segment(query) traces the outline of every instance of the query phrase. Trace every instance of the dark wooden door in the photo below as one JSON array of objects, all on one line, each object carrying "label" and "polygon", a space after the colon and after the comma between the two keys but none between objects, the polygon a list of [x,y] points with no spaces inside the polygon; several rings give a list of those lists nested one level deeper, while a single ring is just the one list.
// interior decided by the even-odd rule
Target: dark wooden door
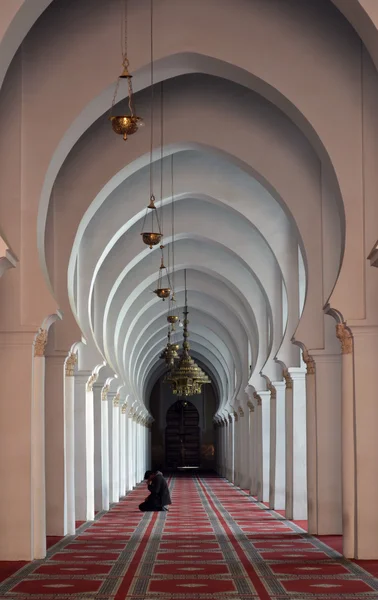
[{"label": "dark wooden door", "polygon": [[200,439],[199,416],[197,409],[191,402],[179,400],[168,409],[166,420],[165,445],[166,449],[166,467],[170,468],[187,467],[200,467]]}]

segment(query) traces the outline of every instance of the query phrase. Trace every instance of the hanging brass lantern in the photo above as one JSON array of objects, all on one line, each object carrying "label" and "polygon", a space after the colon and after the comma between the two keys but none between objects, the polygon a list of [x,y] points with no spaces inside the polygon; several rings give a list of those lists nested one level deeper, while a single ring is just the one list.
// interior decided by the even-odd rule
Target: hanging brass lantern
[{"label": "hanging brass lantern", "polygon": [[113,116],[112,114],[109,118],[112,124],[113,131],[118,134],[123,136],[124,141],[126,141],[130,135],[134,134],[140,127],[142,122],[141,118],[134,115],[121,115]]},{"label": "hanging brass lantern", "polygon": [[[126,141],[130,135],[134,134],[140,127],[144,125],[143,119],[135,114],[134,103],[134,98],[132,84],[132,76],[129,71],[129,61],[127,55],[127,0],[125,0],[123,31],[124,36],[122,53],[123,57],[123,70],[117,81],[110,111],[109,118],[111,122],[113,130],[117,135],[122,135],[124,140]],[[116,104],[120,81],[127,79],[128,91],[128,105],[129,111],[127,114],[113,115],[114,106]]]},{"label": "hanging brass lantern", "polygon": [[170,288],[158,288],[154,290],[154,292],[158,297],[164,301],[170,296],[171,290]]},{"label": "hanging brass lantern", "polygon": [[159,244],[161,240],[162,236],[162,234],[157,232],[143,232],[141,233],[143,241],[143,242],[150,247],[150,249]]},{"label": "hanging brass lantern", "polygon": [[[167,286],[163,288],[163,270],[167,270],[164,264],[163,251],[162,249],[162,251],[161,262],[159,270],[158,282],[157,287],[153,292],[154,293],[161,299],[165,302],[165,299],[169,298],[171,293],[171,288]],[[167,274],[168,281],[169,283],[169,278]]]},{"label": "hanging brass lantern", "polygon": [[[158,212],[155,205],[155,196],[151,192],[149,205],[146,208],[146,212],[143,220],[141,236],[144,243],[149,246],[150,250],[161,242],[163,235],[160,224]],[[145,225],[149,214],[151,215],[151,225],[149,231],[145,231]],[[157,231],[154,231],[155,227],[154,222],[154,217],[156,217]],[[161,244],[161,249],[165,248]],[[153,167],[150,165],[150,169]]]}]

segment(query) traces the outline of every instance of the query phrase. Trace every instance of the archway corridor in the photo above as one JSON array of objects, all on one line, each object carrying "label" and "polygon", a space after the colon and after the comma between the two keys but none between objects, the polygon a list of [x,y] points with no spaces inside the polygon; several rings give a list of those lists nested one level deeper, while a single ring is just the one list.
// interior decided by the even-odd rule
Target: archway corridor
[{"label": "archway corridor", "polygon": [[[173,495],[189,492],[212,535],[226,539],[218,573],[208,573],[210,581],[231,581],[218,599],[254,596],[236,586],[249,559],[254,558],[257,574],[274,600],[314,593],[295,586],[318,577],[341,581],[339,589],[319,588],[331,598],[353,599],[354,579],[373,587],[370,597],[378,598],[375,584],[355,561],[378,561],[378,404],[375,391],[378,351],[378,0],[0,0],[0,571],[14,571],[23,560],[28,580],[41,580],[50,569],[53,581],[81,579],[52,558],[53,553],[74,555],[81,538],[105,528],[100,546],[115,543],[105,524],[135,528],[113,558],[84,579],[104,583],[82,594],[104,599],[113,584],[140,572],[126,569],[128,559],[156,565],[156,579],[163,581],[165,565],[153,555],[179,525],[179,501],[167,515],[140,515],[133,507],[145,492],[144,471],[159,469],[171,480]],[[303,575],[289,572],[296,558],[273,568],[265,535],[265,518],[304,554],[322,551],[334,565]],[[231,509],[226,498],[233,498],[264,536],[258,539]],[[147,590],[141,585],[132,600],[177,600],[175,594]],[[181,600],[202,597],[200,588],[187,588]],[[324,548],[322,540],[335,545],[345,559]],[[46,588],[59,598],[64,588]],[[298,532],[305,523],[308,534]]]},{"label": "archway corridor", "polygon": [[215,475],[192,475],[169,476],[172,502],[168,512],[140,513],[137,507],[146,495],[145,484],[140,485],[107,512],[97,515],[96,520],[79,526],[75,536],[65,537],[50,547],[46,559],[25,565],[0,584],[0,598],[45,600],[77,598],[116,600],[185,600],[189,598],[199,600],[278,600],[294,598],[328,600],[378,598],[378,561],[364,561],[363,567],[355,561],[347,561],[335,548],[336,540],[323,539],[307,534],[300,524],[286,520],[280,513],[271,510],[244,491]]}]

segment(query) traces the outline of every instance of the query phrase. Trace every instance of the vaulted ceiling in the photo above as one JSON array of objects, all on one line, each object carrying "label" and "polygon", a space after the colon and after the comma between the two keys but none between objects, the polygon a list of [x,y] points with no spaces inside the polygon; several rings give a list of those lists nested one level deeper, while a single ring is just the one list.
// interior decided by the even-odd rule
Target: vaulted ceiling
[{"label": "vaulted ceiling", "polygon": [[[4,84],[19,94],[23,112],[23,135],[34,143],[25,156],[25,176],[38,207],[39,256],[45,275],[64,314],[62,340],[78,338],[77,322],[88,345],[81,366],[106,362],[127,394],[139,405],[148,404],[149,390],[161,373],[159,356],[167,338],[167,305],[154,296],[160,261],[159,247],[152,250],[143,245],[140,234],[150,191],[151,102],[154,109],[152,168],[155,195],[163,210],[166,254],[172,247],[171,224],[172,197],[175,215],[175,280],[177,307],[184,309],[184,269],[187,273],[192,352],[210,372],[219,392],[219,411],[243,399],[247,384],[259,389],[282,376],[282,367],[300,365],[299,347],[291,342],[319,348],[324,344],[323,308],[332,294],[340,270],[345,244],[345,208],[353,194],[356,164],[356,135],[361,121],[355,104],[360,81],[361,57],[359,36],[340,11],[346,3],[327,0],[235,0],[232,4],[227,0],[159,0],[154,2],[154,96],[150,86],[150,1],[128,0],[129,54],[137,112],[147,124],[124,143],[112,130],[107,118],[121,61],[120,50],[122,3],[118,0],[35,0],[34,12],[20,1],[3,47],[0,75],[19,46]],[[358,29],[372,23],[360,2],[348,1],[356,7],[346,15]],[[121,84],[115,113],[126,108],[127,84]],[[348,146],[348,161],[340,153]],[[161,132],[161,98],[163,105],[163,128]]]}]

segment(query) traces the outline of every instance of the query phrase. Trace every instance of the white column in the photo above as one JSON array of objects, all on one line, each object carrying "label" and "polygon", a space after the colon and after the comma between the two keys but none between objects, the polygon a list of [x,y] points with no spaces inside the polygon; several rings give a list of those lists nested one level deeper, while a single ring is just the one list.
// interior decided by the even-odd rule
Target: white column
[{"label": "white column", "polygon": [[285,515],[287,519],[293,519],[293,383],[289,372],[285,369],[284,373],[285,381],[285,429],[286,433],[285,440]]},{"label": "white column", "polygon": [[148,447],[147,466],[147,470],[151,469],[152,464],[151,462],[152,460],[151,455],[151,451],[152,443],[151,445],[152,427],[152,422],[148,423],[148,432],[147,430],[148,437]]},{"label": "white column", "polygon": [[234,477],[233,482],[235,486],[240,486],[240,448],[241,438],[239,417],[238,412],[234,411],[233,425],[234,447]]},{"label": "white column", "polygon": [[114,392],[108,392],[107,395],[108,406],[109,446],[109,485],[110,503],[119,502],[119,411],[119,395]]},{"label": "white column", "polygon": [[50,536],[63,536],[67,535],[66,476],[66,441],[64,381],[65,377],[64,366],[66,355],[48,354],[46,358],[45,427],[46,453],[46,533]]},{"label": "white column", "polygon": [[222,419],[219,424],[220,424],[220,462],[220,473],[222,477],[225,477],[226,470],[225,461],[226,452],[225,451],[225,424],[223,420],[224,419]]},{"label": "white column", "polygon": [[119,472],[120,486],[120,497],[124,497],[126,494],[127,483],[126,482],[126,412],[127,408],[124,403],[121,407],[120,420],[119,437],[120,441],[119,448],[119,464],[120,468]]},{"label": "white column", "polygon": [[130,407],[127,414],[126,427],[126,442],[127,454],[126,458],[127,470],[127,491],[131,491],[133,487],[132,478],[132,420],[130,414]]},{"label": "white column", "polygon": [[[337,336],[341,340],[342,352],[342,487],[343,509],[343,554],[348,558],[359,558],[357,551],[357,538],[356,534],[357,524],[357,508],[356,504],[357,486],[356,461],[356,441],[355,404],[353,352],[353,339],[349,329],[340,324],[337,328]],[[371,493],[369,490],[368,495],[369,501],[371,501]],[[370,555],[363,558],[376,558]],[[370,435],[367,439],[372,442]],[[369,455],[373,456],[370,448]],[[376,432],[372,435],[376,438]],[[373,512],[369,509],[368,514]]]},{"label": "white column", "polygon": [[36,333],[19,331],[12,333],[3,331],[0,335],[0,364],[2,376],[2,402],[0,402],[0,480],[1,484],[0,501],[0,561],[30,560],[44,557],[46,532],[44,504],[45,500],[44,421],[44,385],[45,363],[44,354],[48,331],[42,330],[35,340]]},{"label": "white column", "polygon": [[31,430],[32,436],[31,451],[32,513],[32,543],[31,554],[26,558],[43,559],[46,555],[46,497],[45,474],[45,367],[44,346],[40,351],[36,348],[33,365],[33,392],[31,418]]},{"label": "white column", "polygon": [[249,418],[248,434],[249,436],[249,476],[250,482],[249,486],[250,494],[253,496],[257,496],[257,455],[256,434],[257,436],[256,427],[256,414],[254,405],[251,400],[248,402]]},{"label": "white column", "polygon": [[261,399],[261,423],[262,455],[262,497],[259,498],[264,502],[269,502],[269,492],[270,470],[270,391],[260,391],[258,395]]},{"label": "white column", "polygon": [[228,478],[231,483],[234,483],[235,477],[235,444],[234,431],[235,433],[234,424],[234,415],[229,414],[228,435],[228,440],[229,450],[228,448],[229,455],[228,460],[229,458],[228,474],[229,472]]},{"label": "white column", "polygon": [[134,422],[134,437],[135,459],[135,480],[134,485],[135,485],[140,482],[139,481],[139,467],[140,457],[139,436],[139,424],[137,420],[138,417],[135,417]]},{"label": "white column", "polygon": [[275,391],[276,398],[271,401],[274,403],[273,415],[274,413],[274,446],[273,450],[274,454],[274,468],[272,472],[272,478],[271,482],[272,490],[270,498],[270,507],[279,510],[285,510],[285,419],[285,381],[277,381],[272,384]]},{"label": "white column", "polygon": [[292,461],[293,475],[292,489],[293,503],[293,520],[307,520],[307,454],[306,431],[306,394],[305,371],[302,367],[294,368],[289,368],[289,373],[293,383],[293,451]]},{"label": "white column", "polygon": [[256,402],[256,415],[255,417],[256,421],[255,425],[256,437],[256,495],[259,501],[263,501],[263,443],[262,420],[262,401],[260,397],[257,393],[254,393],[254,397]]},{"label": "white column", "polygon": [[221,473],[222,477],[227,477],[226,472],[226,440],[225,442],[226,436],[226,425],[222,417],[222,420],[220,424],[221,446]]},{"label": "white column", "polygon": [[64,394],[65,410],[65,451],[66,455],[65,468],[65,478],[66,484],[65,488],[66,500],[66,508],[67,530],[67,535],[74,535],[76,531],[75,516],[75,438],[74,401],[75,391],[74,368],[77,358],[76,354],[71,354],[67,359],[65,363]]},{"label": "white column", "polygon": [[133,419],[134,412],[130,411],[130,424],[129,422],[130,430],[130,439],[129,454],[130,476],[130,489],[133,489],[136,481],[135,476],[135,464],[136,460],[135,453],[135,423]]},{"label": "white column", "polygon": [[249,490],[250,485],[249,472],[249,411],[245,412],[241,406],[239,409],[240,431],[240,487],[244,490]]},{"label": "white column", "polygon": [[376,476],[378,451],[377,425],[378,421],[378,404],[375,392],[375,382],[377,375],[378,343],[378,326],[354,326],[349,329],[339,324],[337,333],[342,345],[342,451],[343,465],[342,469],[343,485],[343,541],[345,557],[363,560],[378,559],[378,516],[375,510],[378,502],[378,480]]},{"label": "white column", "polygon": [[93,520],[95,515],[94,504],[94,409],[93,390],[87,390],[87,382],[91,374],[89,371],[81,372],[75,374],[75,508],[76,520],[81,521],[86,521]]},{"label": "white column", "polygon": [[270,453],[269,476],[269,505],[272,510],[274,508],[275,494],[275,484],[276,462],[276,407],[277,403],[276,396],[276,390],[274,386],[269,382],[268,387],[271,393],[270,398]]},{"label": "white column", "polygon": [[[108,408],[107,395],[108,389],[101,384],[93,383],[94,409],[94,456],[95,502],[95,511],[109,510],[109,453],[108,438],[109,434],[108,425]],[[93,387],[89,385],[89,391]]]}]

